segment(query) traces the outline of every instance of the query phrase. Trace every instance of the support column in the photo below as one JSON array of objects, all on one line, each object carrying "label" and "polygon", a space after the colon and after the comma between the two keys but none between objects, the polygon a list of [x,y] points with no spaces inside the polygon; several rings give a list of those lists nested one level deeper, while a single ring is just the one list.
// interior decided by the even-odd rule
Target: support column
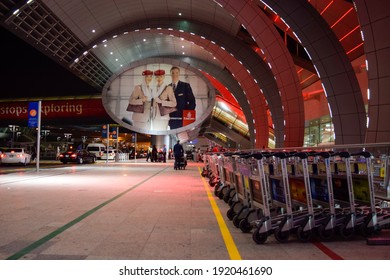
[{"label": "support column", "polygon": [[170,142],[169,135],[152,135],[151,138],[151,143],[152,145],[156,145],[157,149],[162,149],[164,145],[165,144],[168,150],[170,146]]}]

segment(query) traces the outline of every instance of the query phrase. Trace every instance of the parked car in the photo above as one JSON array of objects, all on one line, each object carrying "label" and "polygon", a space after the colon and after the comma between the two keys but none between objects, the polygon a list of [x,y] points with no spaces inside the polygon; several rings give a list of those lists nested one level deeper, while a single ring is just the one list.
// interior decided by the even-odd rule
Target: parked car
[{"label": "parked car", "polygon": [[81,164],[88,162],[91,163],[95,163],[96,161],[96,156],[92,153],[91,153],[86,150],[81,150],[73,151],[75,150],[70,150],[68,151],[60,154],[59,159],[61,162],[65,164],[69,162],[75,162]]},{"label": "parked car", "polygon": [[101,157],[102,160],[106,160],[108,156],[108,160],[115,160],[115,157],[118,152],[119,155],[123,153],[120,149],[119,151],[115,149],[109,149],[107,153],[107,151],[104,151],[102,156]]},{"label": "parked car", "polygon": [[96,156],[97,159],[101,159],[102,155],[103,156],[105,149],[106,151],[106,146],[104,144],[100,143],[90,143],[89,145],[88,143],[86,150],[92,153]]},{"label": "parked car", "polygon": [[31,163],[31,154],[27,152],[24,148],[3,148],[0,150],[2,150],[0,154],[0,162],[3,164],[21,164],[26,165]]}]

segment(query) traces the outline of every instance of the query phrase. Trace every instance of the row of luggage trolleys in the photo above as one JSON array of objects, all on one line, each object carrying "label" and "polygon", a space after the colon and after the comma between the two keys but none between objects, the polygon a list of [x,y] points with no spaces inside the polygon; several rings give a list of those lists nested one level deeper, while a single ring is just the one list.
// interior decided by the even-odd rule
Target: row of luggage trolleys
[{"label": "row of luggage trolleys", "polygon": [[270,235],[274,235],[275,239],[280,242],[286,242],[293,232],[301,242],[310,241],[315,234],[323,241],[329,240],[337,235],[346,240],[351,239],[356,233],[360,233],[364,236],[370,236],[389,226],[390,222],[390,210],[386,201],[376,200],[374,181],[372,169],[372,155],[368,152],[361,152],[357,153],[324,151],[312,152],[263,152],[212,154],[207,154],[205,160],[205,167],[201,175],[209,177],[209,183],[214,189],[215,195],[227,202],[229,206],[227,217],[232,220],[234,225],[246,233],[251,232],[254,241],[258,244],[264,244]]}]

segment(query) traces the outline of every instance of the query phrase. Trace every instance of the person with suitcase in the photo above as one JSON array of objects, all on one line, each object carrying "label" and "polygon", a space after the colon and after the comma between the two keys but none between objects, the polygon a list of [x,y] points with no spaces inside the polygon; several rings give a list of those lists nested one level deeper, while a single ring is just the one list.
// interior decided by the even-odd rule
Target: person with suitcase
[{"label": "person with suitcase", "polygon": [[180,140],[177,140],[177,142],[174,146],[173,151],[175,159],[174,168],[176,170],[180,169],[180,162],[183,157],[184,153],[184,151],[183,147],[180,143]]}]

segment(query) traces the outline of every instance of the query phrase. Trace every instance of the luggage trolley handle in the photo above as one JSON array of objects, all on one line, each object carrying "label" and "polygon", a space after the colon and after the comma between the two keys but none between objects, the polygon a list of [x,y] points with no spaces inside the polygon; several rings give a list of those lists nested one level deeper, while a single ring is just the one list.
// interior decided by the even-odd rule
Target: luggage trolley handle
[{"label": "luggage trolley handle", "polygon": [[[256,160],[259,172],[259,176],[262,189],[262,197],[264,208],[264,214],[266,217],[270,217],[271,213],[270,207],[270,203],[269,182],[264,170],[264,159],[271,156],[271,154],[267,153],[255,153],[251,156]],[[269,225],[267,226],[270,226],[270,220],[268,221]]]},{"label": "luggage trolley handle", "polygon": [[[369,189],[370,197],[370,205],[372,215],[376,214],[375,200],[375,196],[374,181],[372,169],[372,162],[371,157],[372,159],[372,155],[371,153],[366,151],[362,151],[362,152],[352,154],[352,156],[361,156],[365,158],[367,171],[367,176]],[[376,222],[376,218],[375,217],[373,222],[375,227]]]},{"label": "luggage trolley handle", "polygon": [[299,152],[295,154],[295,157],[297,157],[301,160],[303,175],[304,183],[306,194],[307,209],[310,217],[314,220],[314,211],[313,202],[310,185],[308,162],[309,153],[305,152]]},{"label": "luggage trolley handle", "polygon": [[[292,156],[291,155],[284,152],[278,152],[274,154],[274,156],[280,159],[281,168],[282,172],[282,179],[284,192],[286,207],[286,217],[291,219],[292,215],[292,204],[290,191],[288,175],[287,168],[287,164],[286,162],[288,157]],[[291,226],[290,223],[286,223],[290,226]],[[291,229],[291,228],[292,227],[288,228]]]},{"label": "luggage trolley handle", "polygon": [[334,193],[333,188],[333,184],[331,170],[330,164],[332,155],[330,152],[320,152],[318,155],[324,159],[326,176],[327,181],[328,197],[329,207],[330,213],[332,218],[334,218],[336,212],[335,211]]},{"label": "luggage trolley handle", "polygon": [[351,155],[349,152],[344,151],[334,154],[339,156],[345,160],[346,172],[347,181],[349,198],[350,207],[350,211],[352,215],[351,220],[351,225],[354,226],[354,224],[355,220],[354,220],[356,208],[355,210],[355,201],[354,203],[355,197],[354,199],[353,185],[351,167],[350,165]]}]

